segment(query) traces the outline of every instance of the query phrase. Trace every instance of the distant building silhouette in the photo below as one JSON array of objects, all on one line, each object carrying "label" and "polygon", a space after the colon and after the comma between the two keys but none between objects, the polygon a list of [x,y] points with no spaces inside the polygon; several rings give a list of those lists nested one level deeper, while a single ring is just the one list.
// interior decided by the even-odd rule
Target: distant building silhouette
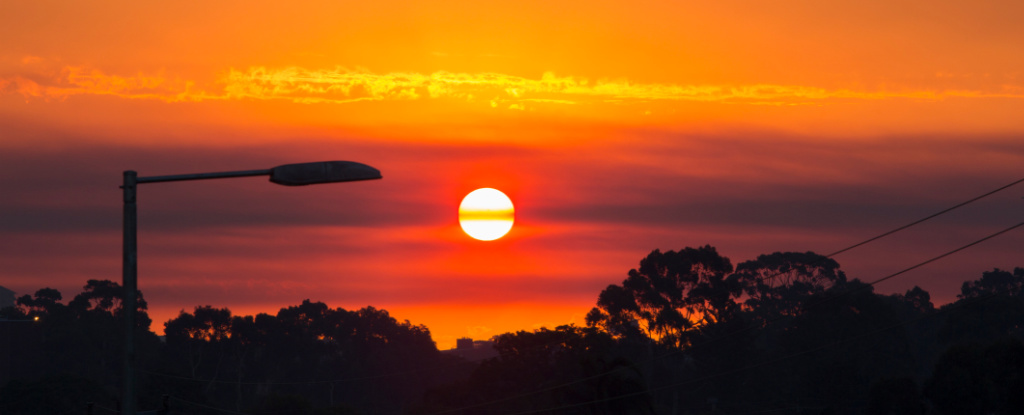
[{"label": "distant building silhouette", "polygon": [[497,357],[498,353],[493,346],[493,342],[481,340],[475,341],[471,338],[460,338],[456,340],[456,348],[442,351],[444,353],[458,356],[471,361],[479,361],[490,358]]},{"label": "distant building silhouette", "polygon": [[15,292],[4,287],[0,285],[0,309],[7,307],[15,306]]}]

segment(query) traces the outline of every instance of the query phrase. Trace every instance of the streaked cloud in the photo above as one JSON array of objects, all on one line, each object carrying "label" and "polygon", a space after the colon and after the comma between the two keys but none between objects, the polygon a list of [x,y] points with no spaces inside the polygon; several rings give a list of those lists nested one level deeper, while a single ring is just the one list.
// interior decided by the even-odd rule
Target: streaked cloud
[{"label": "streaked cloud", "polygon": [[[81,66],[66,66],[46,76],[40,73],[28,73],[0,78],[0,90],[29,98],[46,99],[63,99],[75,95],[108,95],[131,99],[148,99],[176,102],[215,100],[282,100],[297,103],[328,103],[339,104],[363,101],[454,100],[473,102],[500,108],[525,109],[528,104],[596,104],[613,105],[679,101],[761,105],[823,105],[836,102],[899,99],[919,101],[937,101],[952,98],[1024,98],[1024,87],[1009,83],[988,89],[928,89],[898,88],[874,90],[832,89],[800,85],[753,84],[747,85],[721,85],[640,83],[627,80],[593,80],[571,76],[560,76],[549,72],[535,78],[498,73],[457,73],[441,71],[430,73],[398,72],[376,73],[363,69],[334,68],[330,69],[311,69],[294,66],[281,68],[257,67],[227,70],[217,81],[207,85],[162,73],[152,74],[117,75]],[[35,57],[25,62],[39,63]]]},{"label": "streaked cloud", "polygon": [[48,76],[33,73],[0,78],[0,91],[19,94],[27,98],[56,99],[60,100],[75,95],[110,95],[124,98],[161,100],[170,102],[209,99],[214,97],[200,91],[194,90],[194,82],[168,77],[162,74],[138,74],[131,76],[109,75],[99,70],[76,66],[68,66],[59,70],[57,74]]}]

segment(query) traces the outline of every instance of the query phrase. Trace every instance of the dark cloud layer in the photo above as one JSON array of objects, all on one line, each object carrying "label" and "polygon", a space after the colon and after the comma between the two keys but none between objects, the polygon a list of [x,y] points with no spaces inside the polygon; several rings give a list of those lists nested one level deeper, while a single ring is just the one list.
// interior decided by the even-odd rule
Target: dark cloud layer
[{"label": "dark cloud layer", "polygon": [[[271,185],[261,178],[146,184],[139,187],[140,284],[161,318],[198,304],[282,307],[309,298],[344,307],[519,301],[578,301],[585,309],[605,285],[618,282],[648,251],[712,244],[736,263],[767,253],[790,250],[827,253],[933,213],[1024,176],[1024,141],[1011,138],[892,138],[875,140],[827,141],[765,133],[749,137],[683,135],[643,130],[622,132],[624,140],[601,140],[569,146],[429,144],[386,141],[305,139],[302,149],[285,142],[236,147],[194,144],[159,148],[102,144],[90,137],[64,137],[31,145],[0,145],[0,284],[24,294],[49,285],[73,295],[88,279],[120,279],[121,172],[132,167],[143,176],[261,168],[316,159],[350,159],[374,165],[384,173],[382,181],[293,188]],[[1021,221],[1023,185],[837,258],[851,276],[868,280],[881,277]],[[1024,237],[1017,231],[879,287],[882,292],[899,292],[920,284],[940,299],[952,299],[960,283],[991,267],[1019,267]],[[455,214],[459,198],[474,187],[492,184],[509,192],[517,204],[517,225],[509,239],[483,248],[468,245],[458,230]]]}]

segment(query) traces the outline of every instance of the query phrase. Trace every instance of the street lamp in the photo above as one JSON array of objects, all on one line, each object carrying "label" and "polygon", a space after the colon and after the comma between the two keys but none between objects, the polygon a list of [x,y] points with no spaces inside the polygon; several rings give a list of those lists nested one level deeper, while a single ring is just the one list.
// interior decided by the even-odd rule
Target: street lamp
[{"label": "street lamp", "polygon": [[135,171],[124,171],[124,182],[122,187],[124,196],[123,255],[123,279],[124,297],[122,303],[124,315],[124,348],[122,404],[122,415],[136,415],[135,364],[135,344],[134,340],[137,291],[137,223],[136,188],[138,184],[147,183],[259,176],[269,176],[269,180],[274,183],[287,186],[300,186],[314,184],[381,179],[380,171],[370,166],[352,161],[329,161],[281,165],[270,169],[144,177],[138,177]]}]

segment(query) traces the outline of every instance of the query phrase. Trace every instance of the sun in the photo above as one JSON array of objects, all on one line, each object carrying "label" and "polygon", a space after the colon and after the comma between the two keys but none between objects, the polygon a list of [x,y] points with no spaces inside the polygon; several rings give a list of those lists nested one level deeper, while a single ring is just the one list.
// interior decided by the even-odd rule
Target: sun
[{"label": "sun", "polygon": [[478,240],[487,241],[495,240],[505,235],[511,230],[514,220],[514,207],[510,198],[500,191],[492,188],[482,188],[470,192],[462,201],[459,207],[459,218],[460,224],[465,233]]}]

